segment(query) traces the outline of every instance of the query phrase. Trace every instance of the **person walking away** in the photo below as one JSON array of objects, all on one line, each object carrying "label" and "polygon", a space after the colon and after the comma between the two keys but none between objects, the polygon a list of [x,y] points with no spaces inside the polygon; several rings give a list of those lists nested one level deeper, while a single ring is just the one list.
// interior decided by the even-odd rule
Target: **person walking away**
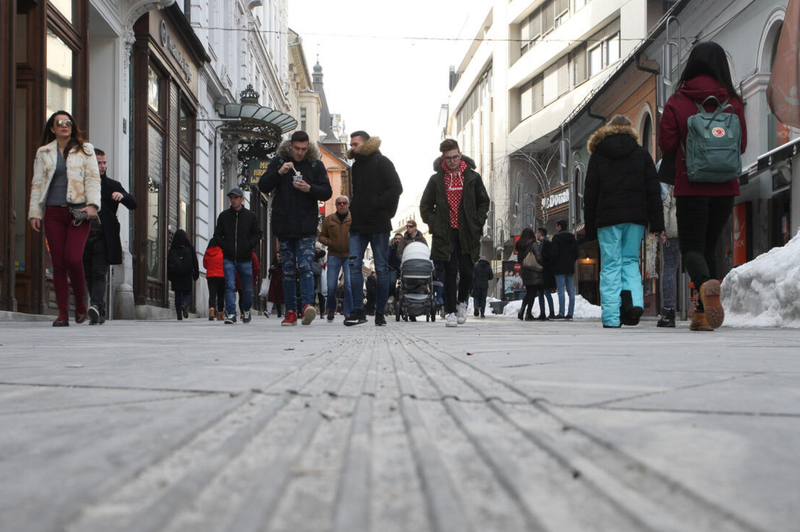
[{"label": "person walking away", "polygon": [[213,321],[215,318],[221,322],[224,318],[223,314],[225,306],[225,283],[223,261],[223,251],[218,245],[215,239],[212,237],[204,254],[203,261],[203,265],[206,271],[206,278],[209,294],[209,321]]},{"label": "person walking away", "polygon": [[366,279],[366,305],[364,310],[367,315],[374,315],[376,311],[377,282],[376,271],[372,271]]},{"label": "person walking away", "polygon": [[587,145],[590,156],[585,184],[584,205],[586,237],[591,240],[599,239],[601,258],[600,287],[603,327],[617,328],[623,325],[637,325],[643,312],[643,288],[639,262],[640,246],[647,226],[656,237],[664,230],[660,189],[656,170],[650,153],[639,144],[639,136],[628,118],[618,114],[605,126],[596,131],[590,138]]},{"label": "person walking away", "polygon": [[280,144],[274,157],[258,184],[259,190],[265,194],[275,192],[271,220],[273,233],[277,236],[282,263],[284,292],[286,311],[282,326],[293,326],[297,324],[298,298],[298,270],[299,280],[302,325],[310,325],[316,317],[314,283],[312,267],[315,257],[315,246],[319,221],[318,201],[327,201],[333,194],[325,167],[320,158],[320,153],[315,144],[310,143],[308,134],[303,131],[295,131],[289,140]]},{"label": "person walking away", "polygon": [[83,253],[90,227],[90,222],[96,218],[101,207],[101,181],[94,147],[83,139],[73,117],[67,111],[55,111],[46,122],[34,162],[28,218],[32,229],[38,233],[43,226],[53,266],[53,281],[59,315],[51,325],[58,327],[69,326],[69,284],[71,280],[75,301],[75,323],[82,323],[87,319],[86,284],[83,262]]},{"label": "person walking away", "polygon": [[88,309],[88,317],[91,325],[104,324],[106,317],[106,303],[107,277],[109,265],[122,264],[122,249],[120,237],[120,225],[116,215],[120,203],[130,210],[135,210],[138,204],[135,198],[117,181],[107,176],[107,157],[101,149],[94,149],[101,180],[101,208],[96,219],[91,220],[89,233],[83,254],[83,263],[88,292],[90,297],[90,305]]},{"label": "person walking away", "polygon": [[661,197],[663,204],[663,212],[665,229],[661,236],[662,263],[661,282],[662,306],[660,318],[657,324],[658,327],[675,327],[675,316],[677,296],[677,280],[679,275],[680,255],[677,221],[675,210],[674,186],[661,182]]},{"label": "person walking away", "polygon": [[281,307],[284,303],[282,259],[281,260],[280,252],[276,252],[275,257],[272,262],[269,269],[269,284],[267,298],[267,308],[264,312],[265,317],[269,318],[273,308],[277,308],[277,316],[282,317]]},{"label": "person walking away", "polygon": [[325,311],[325,288],[327,280],[325,277],[325,259],[326,253],[318,244],[315,249],[315,253],[314,260],[312,264],[312,272],[314,276],[315,302],[318,301],[319,314],[320,319]]},{"label": "person walking away", "polygon": [[368,245],[371,247],[377,276],[375,326],[386,326],[384,314],[389,292],[388,258],[389,248],[389,235],[392,229],[391,219],[394,217],[403,188],[399,177],[392,162],[380,152],[381,140],[377,137],[372,137],[364,131],[356,131],[350,135],[351,140],[347,158],[354,159],[351,172],[352,178],[352,193],[350,210],[352,215],[350,234],[349,264],[350,268],[352,298],[354,309],[349,319],[345,319],[344,324],[350,326],[366,323],[363,302],[360,292],[364,284],[362,267],[364,254]]},{"label": "person walking away", "polygon": [[167,257],[167,268],[168,278],[175,296],[175,305],[178,321],[188,318],[188,310],[194,282],[199,278],[199,266],[195,249],[191,244],[187,234],[183,229],[179,229],[173,237]]},{"label": "person walking away", "polygon": [[[531,228],[525,228],[516,243],[516,247],[522,282],[525,287],[525,295],[518,316],[519,320],[534,321],[532,311],[534,303],[544,284],[542,261],[543,262],[541,243],[536,239],[536,235]],[[544,315],[544,302],[540,299],[540,315]]]},{"label": "person walking away", "polygon": [[[251,269],[252,273],[251,278],[251,294],[254,293],[254,289],[260,276],[260,264],[257,255],[254,250],[251,254]],[[244,299],[244,290],[241,283],[241,279],[238,272],[236,272],[235,283],[235,288],[239,298],[239,307],[241,316],[244,321],[245,315],[242,307],[242,303]]]},{"label": "person walking away", "polygon": [[432,235],[431,260],[444,262],[444,281],[445,319],[446,327],[453,327],[466,322],[467,301],[473,281],[473,268],[480,255],[480,242],[490,203],[489,197],[480,175],[475,170],[476,166],[473,160],[461,153],[457,142],[453,139],[447,139],[441,142],[439,149],[442,155],[434,161],[434,174],[429,180],[421,199],[420,212]]},{"label": "person walking away", "polygon": [[243,323],[249,323],[251,319],[252,293],[252,254],[261,238],[262,233],[256,214],[244,207],[244,192],[238,187],[234,187],[229,191],[228,196],[231,206],[219,215],[216,224],[214,238],[223,251],[223,264],[225,283],[225,308],[224,323],[229,324],[235,323],[237,318],[236,307],[236,276],[240,276],[242,289],[241,306],[243,313]]},{"label": "person walking away", "polygon": [[396,292],[398,276],[401,268],[401,260],[398,251],[399,244],[403,237],[403,233],[395,233],[389,247],[388,265],[389,277],[389,295],[390,303],[393,303],[397,296]]},{"label": "person walking away", "polygon": [[[719,182],[692,181],[699,175],[687,173],[687,158],[684,148],[687,143],[689,118],[699,112],[701,106],[705,112],[721,109],[723,113],[734,113],[740,129],[739,154],[744,153],[747,146],[747,130],[742,101],[733,84],[725,50],[718,44],[710,41],[698,43],[691,50],[686,65],[676,86],[676,92],[667,100],[659,126],[658,144],[664,154],[675,153],[675,178],[674,187],[679,245],[684,267],[699,293],[690,329],[694,331],[711,331],[721,326],[724,320],[724,311],[720,299],[720,281],[715,249],[722,231],[732,213],[734,198],[740,194],[738,175],[732,171],[729,179]],[[725,127],[716,130],[725,138]],[[707,98],[716,97],[717,103]]]},{"label": "person walking away", "polygon": [[326,277],[327,283],[327,322],[332,323],[337,310],[337,294],[338,280],[341,272],[344,280],[343,305],[343,312],[346,319],[352,313],[353,305],[350,287],[350,270],[348,265],[349,251],[349,236],[352,219],[349,209],[349,198],[342,195],[335,199],[336,212],[329,215],[324,219],[318,238],[319,242],[326,246],[328,251],[328,256]]},{"label": "person walking away", "polygon": [[551,293],[558,289],[553,271],[552,251],[551,249],[552,243],[547,237],[548,232],[546,227],[538,227],[536,234],[537,240],[541,242],[542,250],[542,256],[544,260],[542,264],[543,268],[542,272],[544,284],[539,294],[539,299],[540,309],[544,309],[544,300],[547,300],[550,315],[546,315],[543,310],[537,319],[543,321],[547,321],[555,318],[553,299]]},{"label": "person walking away", "polygon": [[491,265],[485,256],[481,255],[474,268],[472,294],[474,311],[473,313],[475,317],[485,318],[485,310],[488,293],[488,283],[494,278],[494,274]]},{"label": "person walking away", "polygon": [[[563,320],[572,320],[575,306],[574,277],[575,265],[578,258],[578,247],[576,238],[568,229],[568,224],[566,220],[560,220],[556,222],[557,232],[553,237],[551,244],[553,271],[556,282],[559,304],[559,313],[552,319]],[[565,290],[569,297],[569,307],[565,314]]]}]

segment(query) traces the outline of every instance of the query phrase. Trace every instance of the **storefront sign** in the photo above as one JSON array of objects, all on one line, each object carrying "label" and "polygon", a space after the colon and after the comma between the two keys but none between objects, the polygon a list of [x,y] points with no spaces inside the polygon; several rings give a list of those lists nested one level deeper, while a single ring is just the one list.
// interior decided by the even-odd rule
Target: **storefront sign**
[{"label": "storefront sign", "polygon": [[737,266],[747,262],[747,226],[746,222],[747,218],[747,203],[743,203],[734,206],[733,211],[733,266]]},{"label": "storefront sign", "polygon": [[543,194],[538,194],[538,204],[539,202],[537,217],[544,218],[543,214],[548,216],[568,209],[570,200],[569,189],[569,185],[565,184],[553,188]]},{"label": "storefront sign", "polygon": [[159,32],[160,33],[161,45],[168,50],[177,63],[184,76],[187,83],[191,83],[193,78],[192,72],[190,68],[189,64],[178,49],[177,45],[173,41],[167,30],[167,25],[165,20],[161,20]]},{"label": "storefront sign", "polygon": [[248,165],[249,183],[252,185],[257,185],[261,177],[265,174],[270,162],[269,160],[251,160]]}]

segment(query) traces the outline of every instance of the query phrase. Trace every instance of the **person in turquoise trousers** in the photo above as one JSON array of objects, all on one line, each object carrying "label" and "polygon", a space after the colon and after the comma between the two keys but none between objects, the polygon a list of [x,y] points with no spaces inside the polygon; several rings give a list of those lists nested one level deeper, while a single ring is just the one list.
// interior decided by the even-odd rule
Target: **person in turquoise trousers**
[{"label": "person in turquoise trousers", "polygon": [[585,230],[588,240],[598,239],[601,258],[600,287],[603,327],[617,328],[623,325],[637,325],[643,312],[643,287],[639,264],[642,238],[648,225],[652,234],[660,234],[664,229],[660,187],[652,157],[639,143],[639,136],[628,118],[618,114],[608,124],[597,131],[590,137],[587,147],[591,155],[587,171],[584,199]]}]

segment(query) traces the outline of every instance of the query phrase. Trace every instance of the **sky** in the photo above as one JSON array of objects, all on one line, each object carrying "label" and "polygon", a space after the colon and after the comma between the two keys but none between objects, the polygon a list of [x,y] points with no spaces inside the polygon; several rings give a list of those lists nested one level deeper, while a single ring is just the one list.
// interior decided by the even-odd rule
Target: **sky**
[{"label": "sky", "polygon": [[341,115],[348,134],[359,129],[381,138],[381,152],[395,164],[404,187],[398,211],[412,204],[416,195],[421,194],[433,170],[442,131],[439,119],[441,105],[447,103],[449,67],[461,61],[467,42],[455,39],[472,39],[492,4],[492,0],[407,0],[403,2],[380,0],[288,0],[289,27],[301,36],[309,68],[313,69],[318,57],[323,69],[325,91],[330,111]]}]

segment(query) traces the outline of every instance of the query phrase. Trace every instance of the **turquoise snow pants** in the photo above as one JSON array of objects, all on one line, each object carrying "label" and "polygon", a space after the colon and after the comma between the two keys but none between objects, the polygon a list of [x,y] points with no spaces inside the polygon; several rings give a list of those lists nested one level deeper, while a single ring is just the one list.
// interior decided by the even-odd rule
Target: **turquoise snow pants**
[{"label": "turquoise snow pants", "polygon": [[639,257],[640,247],[646,226],[636,224],[626,223],[604,227],[597,229],[602,266],[600,274],[600,289],[603,325],[616,326],[620,325],[620,306],[621,302],[620,291],[627,290],[631,292],[633,306],[643,307],[643,289],[639,263]]}]

